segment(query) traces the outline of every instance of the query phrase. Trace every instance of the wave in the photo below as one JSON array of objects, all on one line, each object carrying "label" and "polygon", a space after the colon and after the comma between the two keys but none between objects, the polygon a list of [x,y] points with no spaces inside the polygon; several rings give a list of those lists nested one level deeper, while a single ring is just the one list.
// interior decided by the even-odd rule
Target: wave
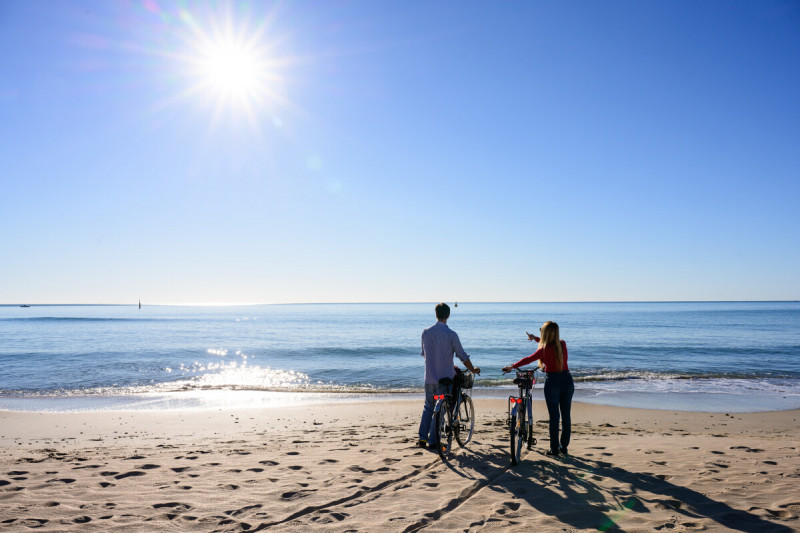
[{"label": "wave", "polygon": [[[123,396],[204,391],[238,391],[377,394],[394,393],[421,393],[424,389],[422,384],[403,382],[373,381],[345,382],[316,380],[301,372],[255,367],[226,367],[217,372],[165,382],[122,385],[43,389],[0,389],[0,397],[29,397]],[[619,391],[662,392],[666,391],[685,392],[729,392],[756,391],[772,393],[800,394],[800,379],[793,377],[740,375],[736,376],[711,374],[695,375],[688,374],[630,371],[575,376],[576,389]],[[515,389],[511,375],[504,377],[476,378],[474,389]],[[535,388],[541,389],[547,379],[542,375],[538,375]]]}]

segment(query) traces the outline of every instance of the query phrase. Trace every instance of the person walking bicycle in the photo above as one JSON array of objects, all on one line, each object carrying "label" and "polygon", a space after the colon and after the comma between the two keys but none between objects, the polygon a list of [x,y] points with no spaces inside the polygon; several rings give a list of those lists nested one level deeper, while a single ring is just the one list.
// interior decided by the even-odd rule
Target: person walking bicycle
[{"label": "person walking bicycle", "polygon": [[440,384],[440,380],[444,378],[453,379],[455,375],[454,354],[465,364],[466,368],[475,374],[480,374],[480,368],[473,366],[468,355],[463,348],[457,334],[446,325],[450,315],[450,307],[444,303],[439,303],[435,308],[437,323],[423,331],[421,338],[421,355],[425,360],[425,400],[419,430],[419,439],[416,446],[423,447],[436,447],[435,430],[432,426],[432,419],[436,402],[434,396],[448,393],[447,385]]},{"label": "person walking bicycle", "polygon": [[[566,342],[560,339],[558,324],[549,320],[540,328],[541,338],[527,332],[529,340],[538,342],[538,348],[536,352],[501,370],[505,373],[538,360],[543,365],[547,378],[544,388],[544,394],[549,416],[550,449],[545,455],[556,456],[567,453],[571,435],[571,404],[574,391],[574,383],[567,364],[568,355]],[[559,439],[559,418],[562,426]]]}]

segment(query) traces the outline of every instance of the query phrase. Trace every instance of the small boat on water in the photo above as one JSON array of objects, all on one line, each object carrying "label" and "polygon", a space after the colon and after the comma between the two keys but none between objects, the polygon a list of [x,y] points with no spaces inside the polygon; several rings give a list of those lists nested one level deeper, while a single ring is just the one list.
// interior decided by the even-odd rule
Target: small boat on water
[{"label": "small boat on water", "polygon": [[21,304],[20,307],[24,308],[28,308],[31,306],[28,304]]}]

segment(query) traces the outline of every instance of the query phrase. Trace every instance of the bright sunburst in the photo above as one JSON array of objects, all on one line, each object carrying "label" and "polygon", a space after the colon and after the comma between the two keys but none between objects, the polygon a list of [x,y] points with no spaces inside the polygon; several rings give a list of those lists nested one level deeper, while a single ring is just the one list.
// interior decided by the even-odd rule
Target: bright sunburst
[{"label": "bright sunburst", "polygon": [[186,10],[180,10],[179,17],[184,29],[180,53],[173,55],[187,83],[175,100],[194,99],[213,109],[212,125],[223,119],[243,115],[254,125],[259,125],[263,114],[275,113],[276,108],[288,105],[281,70],[291,62],[277,52],[276,39],[269,40],[268,24],[269,16],[255,26],[253,20],[240,14],[237,19],[231,11],[209,14],[205,17],[198,17]]},{"label": "bright sunburst", "polygon": [[200,75],[211,90],[223,98],[230,98],[239,100],[256,97],[259,90],[266,89],[261,85],[265,82],[262,61],[253,51],[231,42],[217,42],[211,44],[207,50],[203,50],[198,65]]}]

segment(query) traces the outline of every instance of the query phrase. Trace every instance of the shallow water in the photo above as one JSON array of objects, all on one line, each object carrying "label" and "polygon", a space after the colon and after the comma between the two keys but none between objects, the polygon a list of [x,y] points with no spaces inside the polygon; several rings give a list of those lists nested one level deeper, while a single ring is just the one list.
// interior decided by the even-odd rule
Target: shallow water
[{"label": "shallow water", "polygon": [[[434,323],[433,304],[313,304],[222,307],[136,306],[0,306],[0,409],[77,409],[180,408],[240,404],[278,405],[274,392],[312,392],[329,394],[332,401],[343,401],[363,393],[420,392],[423,378],[419,341],[421,331]],[[526,340],[525,331],[536,332],[544,320],[557,320],[569,349],[569,365],[578,387],[577,400],[616,405],[711,411],[760,411],[800,407],[800,304],[796,302],[674,302],[660,303],[459,303],[448,322],[483,373],[476,381],[475,395],[507,395],[512,386],[499,369],[534,351],[535,345]],[[250,392],[232,396],[224,391]]]}]

